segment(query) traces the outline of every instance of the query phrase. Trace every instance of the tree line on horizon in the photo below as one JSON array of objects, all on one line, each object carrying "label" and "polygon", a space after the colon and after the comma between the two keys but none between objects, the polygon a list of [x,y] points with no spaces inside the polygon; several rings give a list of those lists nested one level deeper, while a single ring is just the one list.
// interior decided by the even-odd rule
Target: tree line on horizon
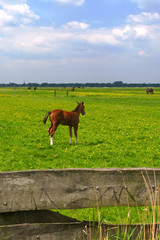
[{"label": "tree line on horizon", "polygon": [[86,87],[160,87],[160,84],[156,83],[124,83],[121,81],[116,81],[112,83],[40,83],[42,84],[36,83],[28,83],[18,84],[13,82],[7,83],[9,84],[2,83],[1,82],[0,87],[35,87],[65,87],[63,88],[71,87],[75,87],[73,88],[79,87],[77,88]]}]

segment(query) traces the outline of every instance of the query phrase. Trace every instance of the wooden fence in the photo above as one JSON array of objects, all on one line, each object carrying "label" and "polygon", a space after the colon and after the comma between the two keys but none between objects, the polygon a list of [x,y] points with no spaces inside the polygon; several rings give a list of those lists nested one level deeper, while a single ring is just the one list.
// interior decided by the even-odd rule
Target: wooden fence
[{"label": "wooden fence", "polygon": [[[88,233],[90,229],[86,227],[90,225],[92,235],[93,228],[91,223],[85,221],[81,222],[61,215],[57,212],[48,211],[51,209],[73,209],[97,207],[120,206],[148,206],[159,205],[160,199],[159,191],[160,175],[160,169],[142,168],[135,169],[114,168],[112,169],[74,169],[21,171],[13,172],[0,172],[0,239],[9,240],[31,240],[36,239],[45,240],[64,239],[71,240],[92,239]],[[110,232],[114,233],[118,230],[116,225],[104,225],[103,229],[106,235]],[[143,225],[136,225],[136,230],[134,234],[136,237]],[[143,226],[146,230],[147,235],[153,224]],[[154,231],[160,225],[154,225]],[[98,222],[96,227],[98,229]],[[135,226],[128,226],[134,228]]]}]

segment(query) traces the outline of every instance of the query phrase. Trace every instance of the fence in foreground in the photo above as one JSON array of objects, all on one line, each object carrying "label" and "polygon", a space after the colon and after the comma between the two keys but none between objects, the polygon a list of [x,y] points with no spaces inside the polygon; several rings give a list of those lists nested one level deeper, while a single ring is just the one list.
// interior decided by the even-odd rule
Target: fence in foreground
[{"label": "fence in foreground", "polygon": [[[58,212],[53,212],[48,209],[73,209],[98,207],[119,206],[154,206],[159,205],[160,196],[159,192],[160,174],[160,169],[142,168],[115,168],[111,169],[74,169],[52,170],[36,170],[30,171],[0,172],[0,239],[5,240],[32,240],[36,239],[45,240],[64,239],[70,240],[93,239],[92,233],[99,228],[98,223],[93,225],[85,221],[81,222],[59,214]],[[141,230],[145,228],[145,240],[152,228],[152,235],[157,234],[159,224],[152,224],[141,225],[141,224],[128,226],[102,225],[102,232],[107,238],[108,234],[114,239],[113,235],[118,231],[124,229],[135,228],[133,240]]]}]

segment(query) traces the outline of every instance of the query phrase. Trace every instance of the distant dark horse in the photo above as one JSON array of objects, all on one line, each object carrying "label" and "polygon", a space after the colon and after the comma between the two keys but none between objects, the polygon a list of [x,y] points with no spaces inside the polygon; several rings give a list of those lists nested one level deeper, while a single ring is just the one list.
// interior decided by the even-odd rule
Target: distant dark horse
[{"label": "distant dark horse", "polygon": [[48,130],[50,137],[50,145],[53,145],[53,136],[56,130],[59,125],[59,124],[64,125],[65,125],[69,126],[70,140],[70,144],[72,144],[72,127],[74,127],[75,141],[76,144],[77,142],[77,131],[79,122],[79,118],[80,112],[83,116],[85,114],[84,107],[84,103],[82,102],[83,103],[78,103],[77,107],[72,111],[65,111],[60,109],[52,110],[54,111],[49,111],[46,115],[43,121],[45,125],[48,117],[49,116],[51,123],[51,125],[49,129]]},{"label": "distant dark horse", "polygon": [[147,88],[146,91],[147,94],[151,93],[149,94],[154,94],[154,92],[152,88]]}]

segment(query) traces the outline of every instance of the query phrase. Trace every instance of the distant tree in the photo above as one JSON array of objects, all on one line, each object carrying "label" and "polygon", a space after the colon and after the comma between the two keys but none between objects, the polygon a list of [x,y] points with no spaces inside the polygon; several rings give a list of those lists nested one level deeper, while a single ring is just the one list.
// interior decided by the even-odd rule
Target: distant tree
[{"label": "distant tree", "polygon": [[112,85],[112,86],[117,87],[123,87],[123,82],[121,81],[115,81]]}]

